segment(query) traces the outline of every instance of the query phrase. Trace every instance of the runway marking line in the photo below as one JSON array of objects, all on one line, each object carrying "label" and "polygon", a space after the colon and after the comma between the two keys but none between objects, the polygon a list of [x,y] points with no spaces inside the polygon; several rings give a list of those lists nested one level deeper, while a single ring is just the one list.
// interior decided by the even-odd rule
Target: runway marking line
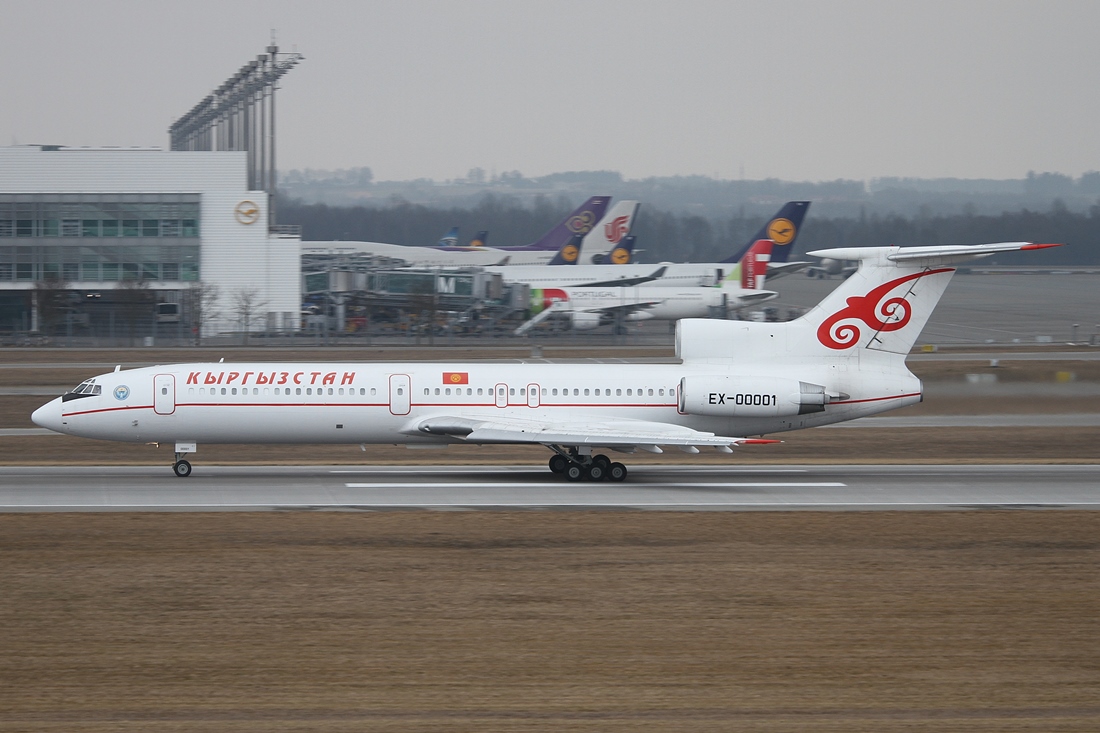
[{"label": "runway marking line", "polygon": [[[386,482],[384,483],[345,483],[346,488],[362,489],[377,488],[438,488],[442,489],[463,488],[557,488],[568,487],[570,483],[558,482],[531,482],[497,483],[474,482],[462,483],[406,483]],[[663,482],[650,484],[625,484],[623,488],[712,488],[769,487],[847,487],[846,483],[838,482],[697,482],[668,483]]]}]

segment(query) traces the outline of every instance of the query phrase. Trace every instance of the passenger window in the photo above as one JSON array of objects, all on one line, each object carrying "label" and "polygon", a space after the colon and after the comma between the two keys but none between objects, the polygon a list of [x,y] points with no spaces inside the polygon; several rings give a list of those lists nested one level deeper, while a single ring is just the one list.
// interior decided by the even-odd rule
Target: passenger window
[{"label": "passenger window", "polygon": [[483,394],[482,388],[478,388],[477,391],[477,395],[480,396]]},{"label": "passenger window", "polygon": [[467,388],[466,393],[468,396],[472,396],[473,394],[473,389],[471,388]]},{"label": "passenger window", "polygon": [[575,396],[579,396],[579,389],[575,388],[574,387],[573,394]]},{"label": "passenger window", "polygon": [[439,387],[435,388],[435,395],[440,395],[441,391]]},{"label": "passenger window", "polygon": [[306,395],[312,395],[312,388],[307,387],[306,390]]},{"label": "passenger window", "polygon": [[628,388],[626,391],[626,395],[628,396],[632,396],[632,389]]},{"label": "passenger window", "polygon": [[622,394],[622,390],[620,389],[616,389],[616,396],[621,396]]},{"label": "passenger window", "polygon": [[269,388],[266,388],[265,386],[265,389],[263,391],[264,396],[268,396],[270,394],[269,392]]},{"label": "passenger window", "polygon": [[509,395],[515,396],[515,388],[510,388],[509,391]]},{"label": "passenger window", "polygon": [[403,395],[403,389],[402,387],[398,387],[397,390],[397,394],[399,395]]},{"label": "passenger window", "polygon": [[653,396],[654,392],[652,388],[651,387],[648,391],[648,395],[651,396]]},{"label": "passenger window", "polygon": [[541,388],[541,396],[547,396],[548,392],[547,388]]},{"label": "passenger window", "polygon": [[552,390],[552,394],[553,396],[557,396],[558,392],[558,390],[557,388],[553,388]]},{"label": "passenger window", "polygon": [[227,391],[225,387],[222,387],[221,389],[221,393],[222,395],[226,395]]},{"label": "passenger window", "polygon": [[302,390],[299,386],[299,388],[296,388],[296,395],[300,395],[302,394]]},{"label": "passenger window", "polygon": [[594,390],[594,395],[596,396],[600,396],[601,393],[599,388]]},{"label": "passenger window", "polygon": [[451,390],[450,388],[446,388],[445,390],[445,394],[449,396],[451,394]]},{"label": "passenger window", "polygon": [[195,390],[192,386],[192,388],[189,388],[188,392],[189,396],[194,396],[195,392]]},{"label": "passenger window", "polygon": [[231,388],[231,393],[232,395],[236,395],[237,393],[237,388]]},{"label": "passenger window", "polygon": [[[328,390],[328,394],[333,396],[334,392],[333,388],[329,387]],[[341,391],[342,393],[342,390]]]},{"label": "passenger window", "polygon": [[665,392],[666,391],[662,388],[663,389],[659,389],[659,396],[664,396]]},{"label": "passenger window", "polygon": [[376,395],[377,391],[376,388],[371,388],[371,394],[372,396]]},{"label": "passenger window", "polygon": [[525,396],[526,394],[526,388],[521,388],[520,390],[520,394],[521,396]]},{"label": "passenger window", "polygon": [[589,394],[589,389],[585,388],[587,389],[584,389],[584,396],[588,396]]}]

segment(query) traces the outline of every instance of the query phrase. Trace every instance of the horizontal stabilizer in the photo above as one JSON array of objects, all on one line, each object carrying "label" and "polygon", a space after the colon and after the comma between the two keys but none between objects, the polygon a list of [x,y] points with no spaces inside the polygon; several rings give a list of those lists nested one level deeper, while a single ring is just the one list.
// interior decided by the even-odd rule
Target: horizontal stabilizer
[{"label": "horizontal stabilizer", "polygon": [[1006,242],[977,245],[944,245],[909,247],[864,247],[836,248],[816,251],[808,253],[813,256],[838,260],[869,261],[885,264],[889,262],[920,266],[934,266],[965,262],[1003,252],[1032,250],[1063,246],[1059,244],[1036,244],[1028,242]]}]

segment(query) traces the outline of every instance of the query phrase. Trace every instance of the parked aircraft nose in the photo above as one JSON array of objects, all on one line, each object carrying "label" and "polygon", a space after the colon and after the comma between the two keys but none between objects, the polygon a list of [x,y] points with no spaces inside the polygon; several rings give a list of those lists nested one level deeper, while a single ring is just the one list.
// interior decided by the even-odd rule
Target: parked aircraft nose
[{"label": "parked aircraft nose", "polygon": [[62,419],[62,402],[61,398],[57,398],[34,411],[31,416],[32,421],[37,425],[58,432],[63,432]]}]

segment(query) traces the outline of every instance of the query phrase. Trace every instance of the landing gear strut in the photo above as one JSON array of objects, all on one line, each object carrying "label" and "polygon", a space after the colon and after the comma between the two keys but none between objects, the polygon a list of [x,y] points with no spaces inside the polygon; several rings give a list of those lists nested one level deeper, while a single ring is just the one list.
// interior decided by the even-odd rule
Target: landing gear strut
[{"label": "landing gear strut", "polygon": [[549,461],[549,467],[552,472],[565,475],[568,481],[574,482],[583,480],[592,481],[601,481],[606,480],[618,482],[625,480],[628,472],[626,467],[621,463],[611,461],[607,456],[602,454],[592,455],[582,455],[575,446],[567,449],[551,444],[550,448],[555,452]]},{"label": "landing gear strut", "polygon": [[176,443],[175,448],[173,470],[176,476],[182,478],[190,476],[192,470],[192,466],[183,456],[197,451],[197,445],[194,443]]}]

